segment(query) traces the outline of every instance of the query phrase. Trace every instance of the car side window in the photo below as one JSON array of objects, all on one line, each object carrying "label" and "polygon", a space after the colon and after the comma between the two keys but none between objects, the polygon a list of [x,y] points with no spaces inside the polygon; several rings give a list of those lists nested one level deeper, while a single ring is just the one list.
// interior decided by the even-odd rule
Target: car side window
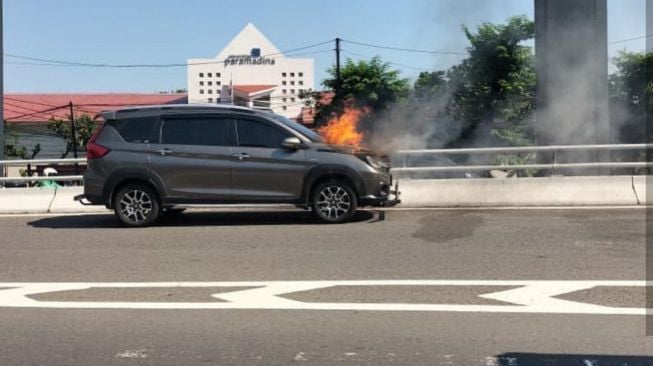
[{"label": "car side window", "polygon": [[264,122],[247,119],[236,119],[236,128],[238,140],[238,146],[249,147],[280,148],[284,139],[291,136],[289,133],[280,128]]},{"label": "car side window", "polygon": [[159,139],[157,117],[143,117],[141,118],[133,118],[107,121],[107,124],[113,127],[121,136],[126,141],[132,143],[157,143]]},{"label": "car side window", "polygon": [[212,117],[174,117],[164,119],[161,135],[162,144],[183,145],[216,146],[229,146],[229,132],[230,120],[226,118]]}]

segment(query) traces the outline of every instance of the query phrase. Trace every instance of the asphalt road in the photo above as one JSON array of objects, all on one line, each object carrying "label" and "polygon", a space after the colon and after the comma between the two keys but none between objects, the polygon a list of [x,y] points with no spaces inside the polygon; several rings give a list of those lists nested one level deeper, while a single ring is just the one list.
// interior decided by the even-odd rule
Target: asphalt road
[{"label": "asphalt road", "polygon": [[[623,309],[645,307],[644,287],[629,282],[646,280],[645,212],[641,209],[516,210],[362,211],[351,224],[320,225],[303,212],[189,212],[177,218],[166,218],[159,226],[141,229],[122,229],[110,215],[0,217],[0,365],[337,365],[653,365],[653,337],[647,337],[645,315],[623,315]],[[486,297],[478,295],[505,292],[523,287],[520,281],[545,289],[568,287],[557,299],[575,301],[558,308],[551,302],[539,307],[519,304],[530,296]],[[22,307],[6,294],[28,287],[43,292],[25,297],[36,304]],[[576,302],[611,307],[616,312],[594,313],[592,309],[565,314]],[[281,285],[286,286],[281,299],[260,296],[261,289]],[[607,285],[578,290],[569,283],[582,284],[608,280]],[[444,281],[438,284],[375,282],[389,280]],[[126,304],[124,308],[90,308],[99,302]],[[410,308],[416,304],[438,304],[426,312]],[[142,303],[169,308],[133,308],[132,303]],[[54,283],[55,288],[39,288],[38,282]],[[395,310],[373,310],[379,303]],[[318,281],[336,281],[327,287]],[[228,308],[232,302],[244,308]],[[199,308],[184,308],[190,302]]]}]

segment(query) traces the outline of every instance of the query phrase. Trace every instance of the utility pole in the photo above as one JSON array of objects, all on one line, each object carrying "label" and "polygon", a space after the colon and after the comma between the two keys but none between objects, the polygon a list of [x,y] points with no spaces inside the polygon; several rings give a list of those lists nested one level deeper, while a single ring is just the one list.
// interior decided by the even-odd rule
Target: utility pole
[{"label": "utility pole", "polygon": [[340,97],[341,88],[341,84],[340,63],[340,50],[341,52],[340,45],[341,40],[340,38],[336,38],[335,40],[336,44],[335,50],[336,54],[336,85],[335,87],[336,97]]},{"label": "utility pole", "polygon": [[[646,96],[644,115],[644,131],[646,135],[646,139],[644,141],[649,144],[653,141],[653,96],[646,92],[647,98]],[[653,53],[653,37],[650,36],[653,32],[653,0],[646,0],[646,34],[649,35],[646,40],[646,53]],[[653,78],[653,66],[647,66],[645,71],[646,79],[651,81]],[[646,161],[649,162],[653,161],[653,151],[650,149],[646,149]],[[653,168],[646,169],[646,174],[653,174]],[[648,197],[653,196],[653,194],[647,193]],[[653,271],[648,275],[653,277]]]},{"label": "utility pole", "polygon": [[[74,158],[76,159],[78,158],[77,143],[77,137],[75,121],[74,116],[73,104],[71,100],[69,103],[70,113],[71,131],[72,145]],[[78,163],[75,163],[75,174],[78,175],[79,173],[79,168]]]},{"label": "utility pole", "polygon": [[[3,123],[0,123],[0,161],[5,159],[4,153],[5,149],[4,122],[4,86],[3,82],[4,66],[3,53],[4,55],[3,40],[3,2],[4,1],[0,0],[0,119]],[[5,168],[3,167],[0,171],[0,176],[5,176]]]}]

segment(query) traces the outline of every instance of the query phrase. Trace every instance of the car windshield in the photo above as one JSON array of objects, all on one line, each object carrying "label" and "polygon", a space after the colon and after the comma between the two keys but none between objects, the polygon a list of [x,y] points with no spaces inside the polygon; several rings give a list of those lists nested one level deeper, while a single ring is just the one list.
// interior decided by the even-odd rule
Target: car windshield
[{"label": "car windshield", "polygon": [[298,123],[293,121],[286,117],[276,114],[268,112],[263,112],[264,115],[277,121],[282,123],[286,126],[298,132],[313,142],[324,142],[323,138],[319,134],[312,130]]}]

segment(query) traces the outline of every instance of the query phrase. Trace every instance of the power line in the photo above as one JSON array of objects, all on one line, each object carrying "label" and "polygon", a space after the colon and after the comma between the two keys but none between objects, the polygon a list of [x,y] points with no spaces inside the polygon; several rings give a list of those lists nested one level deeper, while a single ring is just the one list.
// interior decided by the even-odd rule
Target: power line
[{"label": "power line", "polygon": [[[426,68],[416,67],[399,63],[390,61],[383,61],[390,64],[405,68],[414,70],[419,71],[433,71],[432,69]],[[344,53],[350,55],[355,56],[361,58],[369,58],[370,56],[357,53],[346,50],[343,50]]]},{"label": "power line", "polygon": [[23,62],[7,61],[3,64],[10,65],[19,65],[38,66],[76,66],[74,65],[61,64],[47,63],[25,62]]},{"label": "power line", "polygon": [[[141,106],[152,105],[152,103],[87,103],[79,104],[73,103],[74,108],[84,112],[91,113],[97,113],[94,111],[85,110],[78,107],[110,107],[114,106],[118,107],[123,106]],[[49,104],[31,101],[19,99],[14,98],[5,96],[5,99],[14,101],[19,102],[50,107],[56,107],[56,106]]]},{"label": "power line", "polygon": [[625,39],[618,40],[607,42],[610,44],[623,43],[636,40],[645,39],[651,37],[653,37],[653,34],[647,34],[647,35],[636,37]]},{"label": "power line", "polygon": [[[146,65],[132,65],[129,67],[126,65],[113,65],[115,66],[107,65],[103,66],[100,64],[90,64],[68,63],[51,63],[58,60],[48,60],[42,59],[44,62],[19,62],[9,61],[4,63],[11,65],[32,66],[61,67],[74,67],[113,68],[144,68],[149,67]],[[214,64],[222,64],[226,61],[206,61],[208,62],[181,64],[162,64],[150,67],[161,69],[176,67],[201,65]],[[282,58],[282,56],[290,56],[295,57],[309,55],[319,54],[327,52],[333,52],[332,48],[296,54],[288,54],[280,55],[275,57],[261,56],[276,59]],[[5,56],[31,60],[36,61],[36,58],[26,56],[22,56],[5,54]]]},{"label": "power line", "polygon": [[49,107],[56,107],[55,105],[47,104],[39,102],[30,101],[19,99],[17,99],[12,97],[4,96],[4,99],[18,102],[27,103],[31,104],[44,106]]},{"label": "power line", "polygon": [[[40,110],[38,110],[15,104],[5,101],[4,104],[7,105],[11,106],[15,108],[19,108],[27,111],[34,112],[40,112]],[[23,112],[19,112],[21,113],[25,113],[24,110]]]},{"label": "power line", "polygon": [[95,115],[100,114],[100,111],[93,111],[77,107],[79,106],[74,104],[73,103],[73,108],[79,112],[82,112],[91,115]]},{"label": "power line", "polygon": [[4,106],[4,111],[8,111],[14,113],[20,114],[21,113],[25,113],[22,111],[18,111],[10,107]]},{"label": "power line", "polygon": [[[191,63],[179,63],[157,64],[122,64],[100,63],[91,63],[63,60],[59,60],[5,53],[4,56],[18,59],[31,61],[42,62],[39,64],[34,64],[32,65],[47,66],[75,66],[86,67],[109,68],[160,68],[181,67],[211,64],[225,64],[224,60],[211,61]],[[318,43],[292,49],[278,52],[261,56],[262,57],[266,57],[279,56],[274,58],[279,58],[287,54],[316,47],[331,43],[332,40],[322,42]]]},{"label": "power line", "polygon": [[[4,99],[22,103],[26,103],[28,104],[44,106],[58,109],[59,107],[54,105],[43,103],[31,101],[23,100],[5,96]],[[97,113],[97,111],[93,111],[84,109],[78,107],[91,106],[95,106],[91,104],[73,104],[74,109],[84,113],[93,114]],[[31,111],[38,112],[37,110],[13,104],[5,101],[4,104],[5,104]],[[118,104],[116,105],[108,104],[105,106],[131,106],[135,104]],[[150,105],[148,104],[139,104],[142,105]],[[44,114],[44,111],[39,111]],[[102,106],[101,104],[97,106]],[[68,107],[68,105],[65,106]]]},{"label": "power line", "polygon": [[[467,53],[460,52],[446,51],[430,50],[416,49],[404,48],[388,46],[367,43],[348,40],[341,40],[348,43],[362,46],[382,49],[405,52],[424,53],[430,54],[451,55],[467,55]],[[653,34],[648,34],[646,35],[624,39],[611,41],[607,44],[612,44],[623,43],[653,37]]]},{"label": "power line", "polygon": [[5,119],[8,121],[11,120],[15,120],[40,114],[42,114],[56,110],[70,107],[67,105],[63,105],[65,106],[61,106],[48,109],[45,110],[32,113],[28,113],[17,116],[15,116],[9,119]]},{"label": "power line", "polygon": [[340,41],[348,43],[362,46],[382,49],[405,52],[422,53],[430,54],[447,55],[467,55],[467,53],[461,52],[446,51],[432,50],[416,49],[396,47],[360,42],[349,40],[345,40],[343,39]]}]

